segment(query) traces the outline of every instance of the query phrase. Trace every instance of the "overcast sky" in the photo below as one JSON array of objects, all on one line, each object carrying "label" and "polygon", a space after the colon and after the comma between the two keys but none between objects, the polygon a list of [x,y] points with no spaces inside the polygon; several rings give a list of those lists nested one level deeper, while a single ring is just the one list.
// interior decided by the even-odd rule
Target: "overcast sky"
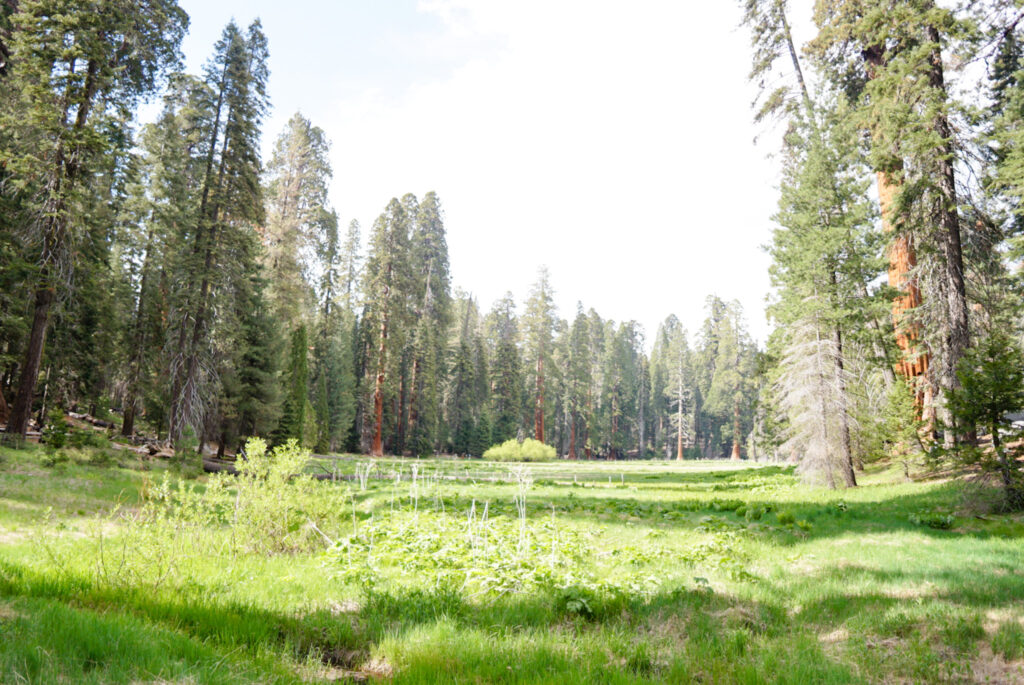
[{"label": "overcast sky", "polygon": [[549,267],[561,316],[572,318],[577,300],[608,318],[640,321],[651,340],[661,319],[674,312],[692,332],[699,327],[708,293],[742,302],[752,334],[763,342],[767,332],[763,306],[769,285],[764,244],[769,241],[778,174],[771,143],[753,144],[766,131],[751,124],[752,87],[745,82],[750,60],[747,32],[739,26],[738,1],[622,0],[418,0],[180,0],[193,22],[183,47],[189,69],[200,69],[225,23],[233,17],[243,25],[260,16],[269,40],[272,111],[264,126],[265,153],[294,111],[302,111],[332,139],[334,176],[331,198],[345,225],[356,217],[366,233],[391,197],[436,190],[444,206],[454,285],[474,294],[485,311],[507,290],[522,303],[541,263]]}]

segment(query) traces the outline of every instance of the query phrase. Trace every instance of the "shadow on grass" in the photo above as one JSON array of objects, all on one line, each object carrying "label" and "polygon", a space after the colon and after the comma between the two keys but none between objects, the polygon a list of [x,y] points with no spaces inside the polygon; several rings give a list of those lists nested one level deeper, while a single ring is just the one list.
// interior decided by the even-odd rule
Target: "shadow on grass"
[{"label": "shadow on grass", "polygon": [[[704,590],[682,588],[648,597],[576,587],[473,602],[454,589],[387,591],[365,589],[359,606],[291,615],[248,606],[210,601],[199,588],[192,592],[101,587],[81,578],[43,576],[13,564],[0,562],[0,597],[18,602],[48,602],[143,623],[152,631],[170,631],[223,654],[232,654],[287,682],[287,666],[314,656],[344,671],[373,668],[374,658],[381,654],[396,661],[393,682],[591,682],[622,683],[682,681],[746,682],[754,674],[774,682],[856,682],[849,669],[830,660],[811,636],[796,631],[782,608],[733,599]],[[100,661],[111,656],[93,644],[90,659]],[[799,644],[800,658],[795,661],[782,658]],[[180,659],[206,658],[185,650]]]}]

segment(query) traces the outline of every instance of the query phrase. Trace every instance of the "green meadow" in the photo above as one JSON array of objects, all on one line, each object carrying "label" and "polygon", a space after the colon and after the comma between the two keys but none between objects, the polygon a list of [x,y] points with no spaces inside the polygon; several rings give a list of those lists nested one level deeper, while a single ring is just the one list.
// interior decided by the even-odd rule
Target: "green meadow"
[{"label": "green meadow", "polygon": [[[420,683],[735,683],[1010,682],[1024,680],[1024,520],[980,507],[985,489],[935,477],[906,481],[900,468],[872,467],[856,489],[833,491],[803,485],[788,466],[724,462],[557,462],[521,465],[460,460],[339,459],[307,461],[296,449],[253,460],[242,476],[206,475],[181,462],[140,460],[127,452],[93,449],[52,452],[0,449],[0,683],[230,683],[369,682]],[[330,480],[288,477],[296,470],[333,475]]]}]

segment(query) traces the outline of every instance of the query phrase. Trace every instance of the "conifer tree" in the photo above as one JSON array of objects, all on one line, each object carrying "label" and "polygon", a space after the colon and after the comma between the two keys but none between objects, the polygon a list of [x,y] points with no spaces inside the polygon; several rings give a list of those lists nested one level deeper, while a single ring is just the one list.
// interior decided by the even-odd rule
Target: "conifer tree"
[{"label": "conifer tree", "polygon": [[675,432],[676,460],[684,460],[684,449],[692,439],[693,383],[691,376],[691,356],[686,331],[674,316],[666,321],[664,334],[666,339],[664,352],[667,369],[665,391],[669,399],[669,408],[673,410],[670,419],[670,425]]},{"label": "conifer tree", "polygon": [[300,324],[292,333],[288,357],[288,364],[285,376],[285,396],[280,423],[274,437],[275,443],[282,443],[290,439],[294,439],[302,443],[306,424],[306,409],[309,399],[308,345],[306,327]]},{"label": "conifer tree", "polygon": [[495,304],[490,315],[490,336],[496,342],[490,367],[491,381],[491,392],[492,440],[496,445],[516,436],[523,411],[523,390],[520,353],[517,346],[518,330],[514,300],[509,292]]},{"label": "conifer tree", "polygon": [[[230,279],[256,267],[249,245],[264,215],[260,177],[259,135],[262,118],[266,109],[267,44],[258,20],[243,34],[233,22],[228,24],[216,46],[213,57],[206,67],[205,88],[197,92],[198,100],[192,106],[199,110],[204,124],[202,147],[196,150],[202,158],[202,170],[198,188],[199,201],[195,225],[183,228],[174,317],[177,330],[170,365],[172,382],[169,436],[176,443],[189,427],[201,433],[211,378],[216,376],[215,363],[209,347],[216,312],[215,299],[227,294]],[[236,253],[241,259],[231,260]]]},{"label": "conifer tree", "polygon": [[[818,3],[815,16],[820,31],[812,46],[824,73],[859,106],[859,117],[871,134],[870,163],[877,173],[883,222],[894,235],[891,251],[890,285],[902,289],[894,308],[900,346],[908,357],[904,370],[916,376],[930,370],[938,387],[947,390],[957,386],[955,367],[969,345],[968,307],[964,275],[963,240],[956,176],[957,151],[950,120],[957,108],[947,89],[942,51],[951,39],[970,39],[972,24],[930,0],[891,5],[850,0],[832,0]],[[917,321],[934,362],[916,349]],[[915,282],[915,262],[920,256],[923,280]],[[912,321],[905,312],[914,309]]]},{"label": "conifer tree", "polygon": [[0,163],[15,180],[12,191],[33,198],[26,208],[38,266],[32,297],[33,316],[21,369],[18,393],[11,408],[8,432],[26,434],[52,306],[65,293],[68,277],[74,266],[74,247],[81,236],[81,226],[72,209],[85,189],[83,182],[95,161],[112,150],[124,137],[104,135],[101,130],[126,126],[134,103],[154,89],[162,73],[178,64],[178,47],[188,21],[186,16],[173,0],[153,0],[143,3],[115,0],[85,5],[58,0],[23,0],[10,18],[10,39],[3,44],[13,66],[0,83],[0,130],[17,133],[1,138]]},{"label": "conifer tree", "polygon": [[311,270],[318,246],[325,241],[324,231],[328,230],[327,189],[332,173],[328,158],[330,146],[323,131],[297,112],[289,120],[276,142],[267,170],[267,219],[264,238],[266,249],[264,257],[268,272],[269,296],[279,319],[291,325],[298,325],[300,320],[311,321],[315,309]]},{"label": "conifer tree", "polygon": [[[382,456],[384,452],[385,415],[384,410],[386,393],[397,397],[399,391],[392,381],[397,380],[401,351],[404,346],[404,329],[408,321],[409,254],[409,226],[411,219],[402,203],[393,198],[374,224],[362,288],[366,302],[366,311],[363,317],[372,355],[367,371],[373,374],[370,411],[363,413],[368,420],[371,456]],[[400,417],[392,415],[388,418],[394,426]]]},{"label": "conifer tree", "polygon": [[574,460],[578,458],[578,444],[582,433],[581,416],[586,406],[587,392],[591,384],[591,356],[589,348],[589,322],[583,310],[582,303],[577,303],[577,313],[569,332],[567,372],[567,407],[570,435],[567,456]]},{"label": "conifer tree", "polygon": [[545,415],[548,411],[545,394],[545,370],[547,366],[550,371],[550,360],[555,320],[555,310],[549,274],[545,266],[538,271],[538,277],[531,290],[522,319],[522,329],[526,359],[529,364],[528,380],[533,389],[533,425],[534,437],[541,442],[545,442]]},{"label": "conifer tree", "polygon": [[408,428],[410,446],[414,454],[431,454],[436,443],[442,385],[441,380],[445,370],[446,334],[451,324],[451,301],[448,253],[442,214],[437,194],[430,191],[418,206],[416,220],[410,243],[413,277],[412,294],[415,313],[414,328],[411,335]]}]

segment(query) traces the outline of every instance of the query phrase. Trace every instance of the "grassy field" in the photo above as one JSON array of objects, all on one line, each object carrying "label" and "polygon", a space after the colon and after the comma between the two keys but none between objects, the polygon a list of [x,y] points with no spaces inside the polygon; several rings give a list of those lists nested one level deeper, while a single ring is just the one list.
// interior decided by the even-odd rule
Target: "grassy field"
[{"label": "grassy field", "polygon": [[802,485],[787,467],[712,462],[551,463],[520,466],[478,462],[345,459],[314,462],[307,470],[338,474],[337,482],[290,479],[272,471],[243,478],[202,476],[175,465],[92,449],[49,455],[38,449],[0,450],[0,683],[209,683],[371,681],[406,683],[493,683],[1024,682],[1024,520],[966,508],[963,485],[935,480],[906,483],[896,468],[862,474],[863,487],[835,493]]}]

